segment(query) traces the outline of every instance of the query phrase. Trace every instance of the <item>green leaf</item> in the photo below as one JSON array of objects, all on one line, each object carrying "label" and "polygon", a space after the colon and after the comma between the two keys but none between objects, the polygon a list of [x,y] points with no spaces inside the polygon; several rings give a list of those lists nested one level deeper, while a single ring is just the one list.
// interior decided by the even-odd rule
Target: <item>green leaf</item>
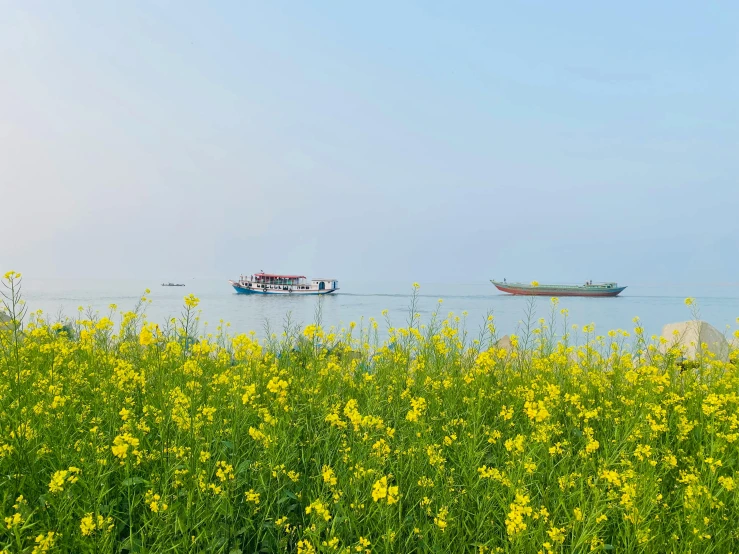
[{"label": "green leaf", "polygon": [[135,486],[139,484],[146,483],[147,481],[140,477],[132,477],[124,480],[122,483],[123,486],[128,487]]},{"label": "green leaf", "polygon": [[142,545],[141,541],[136,537],[127,537],[123,542],[120,547],[120,551],[127,551],[132,553],[141,551]]}]

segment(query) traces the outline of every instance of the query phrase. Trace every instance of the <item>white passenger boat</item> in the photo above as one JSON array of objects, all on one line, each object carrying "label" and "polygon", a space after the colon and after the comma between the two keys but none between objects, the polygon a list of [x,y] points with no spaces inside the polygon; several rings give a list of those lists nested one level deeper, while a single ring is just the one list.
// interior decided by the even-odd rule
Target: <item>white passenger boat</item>
[{"label": "white passenger boat", "polygon": [[304,295],[329,294],[338,290],[338,281],[334,279],[315,279],[307,280],[306,276],[267,274],[263,272],[247,276],[242,275],[238,281],[228,280],[238,294],[271,294]]}]

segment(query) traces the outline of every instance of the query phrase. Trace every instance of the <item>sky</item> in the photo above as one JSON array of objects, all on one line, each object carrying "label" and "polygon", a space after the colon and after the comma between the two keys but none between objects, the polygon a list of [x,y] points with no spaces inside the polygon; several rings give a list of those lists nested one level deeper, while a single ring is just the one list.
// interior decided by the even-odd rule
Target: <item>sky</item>
[{"label": "sky", "polygon": [[262,270],[360,281],[483,282],[490,278],[568,282],[612,280],[622,283],[739,282],[739,70],[739,4],[682,2],[184,2],[20,2],[0,0],[0,268],[43,278],[229,278]]}]

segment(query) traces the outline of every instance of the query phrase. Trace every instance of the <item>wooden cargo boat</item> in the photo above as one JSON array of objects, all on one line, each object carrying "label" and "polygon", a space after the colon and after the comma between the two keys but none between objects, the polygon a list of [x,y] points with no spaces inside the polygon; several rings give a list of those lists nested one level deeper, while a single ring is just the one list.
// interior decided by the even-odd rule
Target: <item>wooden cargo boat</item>
[{"label": "wooden cargo boat", "polygon": [[503,282],[490,280],[499,291],[515,295],[560,297],[569,296],[594,297],[614,297],[620,294],[627,286],[620,287],[615,283],[611,282],[607,283],[595,283],[589,282],[583,285],[563,285],[539,284],[534,282],[530,284],[520,283],[509,283],[504,280]]}]

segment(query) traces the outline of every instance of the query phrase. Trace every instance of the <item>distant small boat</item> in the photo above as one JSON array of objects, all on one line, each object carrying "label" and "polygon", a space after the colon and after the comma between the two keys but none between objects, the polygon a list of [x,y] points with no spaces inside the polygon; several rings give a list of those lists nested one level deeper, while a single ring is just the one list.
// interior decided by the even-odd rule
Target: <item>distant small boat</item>
[{"label": "distant small boat", "polygon": [[596,297],[614,297],[621,293],[627,286],[618,287],[616,283],[590,283],[582,285],[559,285],[512,283],[490,280],[500,291],[515,295],[560,297],[565,296]]},{"label": "distant small boat", "polygon": [[240,294],[274,294],[297,295],[320,295],[333,293],[338,290],[338,281],[334,279],[313,279],[308,282],[305,276],[268,274],[262,272],[249,276],[241,276],[238,281],[228,280],[232,287]]},{"label": "distant small boat", "polygon": [[168,283],[162,283],[161,287],[162,286],[170,286],[170,287],[174,286],[178,287],[180,286],[184,287],[186,285],[184,284],[177,284],[170,282]]}]

